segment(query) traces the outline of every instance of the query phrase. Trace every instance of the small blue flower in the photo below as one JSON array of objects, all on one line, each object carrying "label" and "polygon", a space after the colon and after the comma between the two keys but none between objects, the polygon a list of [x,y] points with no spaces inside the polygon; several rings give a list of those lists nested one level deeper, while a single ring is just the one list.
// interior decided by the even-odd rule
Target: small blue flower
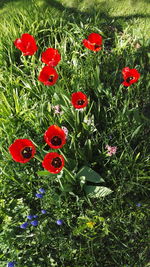
[{"label": "small blue flower", "polygon": [[15,262],[9,262],[7,265],[7,267],[14,267],[15,266]]},{"label": "small blue flower", "polygon": [[28,214],[27,219],[32,220],[33,219],[33,215],[29,215]]},{"label": "small blue flower", "polygon": [[36,193],[35,196],[38,198],[43,198],[43,194]]},{"label": "small blue flower", "polygon": [[46,210],[42,209],[41,212],[42,214],[46,214],[48,212]]},{"label": "small blue flower", "polygon": [[33,218],[37,218],[39,216],[35,215],[34,214]]},{"label": "small blue flower", "polygon": [[40,192],[43,194],[45,193],[45,190],[42,188],[40,188],[39,191]]},{"label": "small blue flower", "polygon": [[25,229],[26,229],[27,225],[28,227],[28,222],[23,223],[21,226],[20,224],[20,228]]},{"label": "small blue flower", "polygon": [[141,203],[137,203],[136,205],[137,207],[141,207]]},{"label": "small blue flower", "polygon": [[38,221],[36,220],[32,221],[31,220],[31,224],[34,226],[37,226],[38,225]]},{"label": "small blue flower", "polygon": [[60,219],[56,221],[57,225],[62,225],[63,223],[64,222]]}]

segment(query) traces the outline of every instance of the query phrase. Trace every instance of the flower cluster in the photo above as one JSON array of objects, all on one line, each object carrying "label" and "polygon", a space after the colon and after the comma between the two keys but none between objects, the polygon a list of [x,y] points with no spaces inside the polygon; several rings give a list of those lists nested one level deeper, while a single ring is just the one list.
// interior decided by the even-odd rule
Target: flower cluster
[{"label": "flower cluster", "polygon": [[[38,80],[46,86],[53,86],[57,81],[59,76],[55,68],[61,60],[61,56],[58,50],[53,48],[49,47],[41,54],[41,60],[45,65],[39,73]],[[17,162],[22,163],[26,163],[34,157],[36,153],[36,148],[34,144],[31,140],[27,139],[16,139],[9,147],[9,151],[13,159]],[[48,146],[52,149],[61,149],[65,145],[67,140],[68,132],[67,128],[63,126],[61,128],[56,125],[50,125],[48,129],[44,132],[44,139]],[[38,48],[35,40],[33,36],[25,32],[22,36],[14,41],[14,45],[23,53],[23,56],[32,56],[37,52]],[[56,174],[60,172],[64,166],[65,162],[64,157],[56,152],[51,152],[46,154],[42,162],[42,166],[47,170],[52,173]],[[91,33],[87,38],[82,41],[84,47],[95,52],[99,52],[102,48],[102,44],[103,40],[101,35],[97,33]],[[138,81],[140,77],[140,73],[135,69],[131,69],[128,67],[123,67],[122,72],[123,78],[124,80],[122,84],[127,87],[130,86]],[[74,108],[80,110],[84,108],[88,105],[88,98],[83,92],[79,91],[72,94],[70,102]],[[34,226],[38,226],[37,215],[31,215],[31,214],[27,216],[27,221],[20,225],[20,228],[25,229],[30,225]],[[105,148],[107,149],[107,155],[110,156],[115,155],[118,147],[112,147],[107,144]],[[34,194],[38,198],[42,198],[46,191],[42,188],[40,188],[38,193]],[[59,105],[53,106],[55,114],[64,114],[61,110]],[[92,228],[94,227],[95,223],[91,221],[86,223],[87,227]],[[55,223],[60,226],[63,224],[63,220],[59,219]],[[9,262],[7,266],[10,267],[14,267],[15,262]],[[42,208],[41,213],[46,215],[47,211]],[[136,205],[140,208],[140,202]]]},{"label": "flower cluster", "polygon": [[117,147],[116,146],[112,147],[107,144],[105,148],[107,149],[107,155],[110,156],[115,155],[117,150]]},{"label": "flower cluster", "polygon": [[[45,85],[51,86],[55,84],[58,78],[58,75],[55,69],[54,69],[61,60],[61,56],[57,49],[52,48],[48,48],[41,54],[41,61],[46,64],[43,68],[39,75],[38,80],[42,82]],[[33,158],[36,152],[36,149],[32,141],[28,139],[16,139],[12,145],[10,145],[9,150],[14,160],[21,163],[26,163],[32,158]],[[61,128],[56,125],[52,125],[45,131],[44,138],[45,142],[49,145],[51,149],[60,149],[65,145],[68,133],[66,128]],[[65,164],[63,156],[55,152],[51,152],[44,156],[43,160],[42,165],[45,169],[52,173],[58,173],[61,171]],[[14,45],[20,50],[21,50],[24,56],[34,55],[38,48],[35,40],[33,36],[27,33],[25,33],[19,38],[15,40]],[[97,33],[91,33],[88,38],[83,40],[82,42],[85,47],[96,52],[100,51],[102,48],[102,36]],[[129,67],[125,67],[122,71],[123,79],[124,79],[123,86],[129,86],[134,83],[137,82],[140,77],[140,73],[135,69],[130,69]],[[76,109],[81,109],[87,106],[88,102],[87,96],[83,92],[79,91],[72,94],[71,99],[72,106]],[[111,147],[107,145],[106,147],[109,156],[110,156],[116,153],[116,147]],[[61,113],[59,104],[54,107],[56,115]],[[37,194],[37,197],[42,197],[42,194]]]},{"label": "flower cluster", "polygon": [[[38,224],[38,220],[33,220],[38,217],[37,215],[28,215],[27,218],[29,220],[32,220],[30,223],[32,226],[37,226]],[[28,221],[20,225],[20,228],[25,229],[26,229],[29,224],[29,222]]]},{"label": "flower cluster", "polygon": [[[27,219],[31,221],[30,224],[33,226],[38,226],[38,220],[35,218],[39,217],[37,215],[33,215],[29,214],[31,215],[27,215]],[[35,196],[38,198],[43,198],[43,196],[45,193],[45,189],[41,188],[39,190],[40,193],[36,193]],[[20,225],[20,228],[25,229],[26,229],[29,224],[28,220],[27,222],[24,223]],[[42,209],[41,212],[42,214],[46,214],[47,212],[46,210]],[[34,220],[35,219],[37,220]]]},{"label": "flower cluster", "polygon": [[[61,57],[57,49],[52,48],[48,48],[47,50],[42,53],[41,60],[42,62],[46,64],[46,66],[44,66],[39,75],[38,80],[42,82],[45,85],[51,86],[55,84],[58,78],[58,74],[54,68],[59,62],[61,59]],[[21,38],[19,38],[14,41],[14,45],[23,53],[23,56],[34,55],[38,48],[36,44],[36,42],[33,36],[27,33],[23,34],[22,34]]]},{"label": "flower cluster", "polygon": [[7,265],[7,267],[14,267],[15,266],[15,262],[13,261],[14,262],[9,262]]},{"label": "flower cluster", "polygon": [[[27,222],[26,222],[21,225],[20,226],[21,229],[26,229],[29,225],[30,224],[35,227],[38,226],[39,223],[38,220],[35,220],[33,219],[39,217],[36,215],[28,215],[27,218],[30,222],[31,223]],[[56,223],[58,226],[62,226],[64,223],[64,221],[62,219],[58,219],[57,221],[56,219]],[[12,262],[8,262],[7,267],[15,267],[16,262],[14,261],[10,261]],[[42,209],[41,212],[44,215],[48,212],[44,209]],[[44,194],[45,192],[46,191],[42,188],[40,188],[39,191]]]},{"label": "flower cluster", "polygon": [[[42,82],[44,85],[51,86],[55,84],[58,79],[58,74],[55,69],[54,69],[60,61],[61,60],[61,56],[57,49],[51,48],[47,48],[46,51],[42,52],[41,59],[42,62],[46,64],[42,69],[39,75],[38,80]],[[33,36],[27,33],[23,34],[22,34],[21,38],[19,38],[14,41],[14,45],[23,53],[23,56],[34,55],[38,49],[36,42]],[[102,48],[102,37],[100,34],[96,33],[91,33],[87,38],[82,41],[83,45],[90,50],[92,50],[96,52],[100,51]],[[122,73],[124,81],[122,84],[125,86],[129,86],[134,83],[137,82],[140,77],[140,73],[135,69],[130,69],[129,67],[125,67],[124,69],[123,67]],[[87,102],[86,99],[84,103]],[[81,104],[77,105],[80,106]],[[78,108],[80,107],[75,107]]]},{"label": "flower cluster", "polygon": [[[28,221],[27,221],[20,225],[21,230],[22,229],[26,229],[29,225],[30,224],[33,226],[38,226],[39,223],[37,219],[35,218],[39,217],[37,215],[33,215],[29,214],[28,216],[27,214],[27,220],[30,220]],[[42,194],[36,193],[36,197],[38,198],[42,198],[43,196],[44,193],[45,195],[45,189],[41,188],[40,187],[39,192]],[[63,224],[63,220],[62,219],[58,219],[56,222],[57,225],[61,226]],[[42,209],[41,212],[43,215],[47,213],[48,212],[44,209]]]},{"label": "flower cluster", "polygon": [[37,193],[34,195],[38,198],[43,198],[43,196],[45,192],[46,191],[42,188],[40,188],[39,191],[41,193]]},{"label": "flower cluster", "polygon": [[[15,161],[22,163],[26,163],[27,162],[32,158],[33,158],[36,151],[35,147],[32,141],[28,139],[16,139],[13,144],[10,145],[9,150],[10,153]],[[53,149],[59,149],[63,147],[63,146],[66,142],[67,135],[66,135],[65,131],[56,125],[51,125],[46,131],[44,135],[44,139],[47,144]],[[55,152],[49,152],[44,158],[42,164],[42,166],[50,172],[56,174],[54,173],[59,173],[62,169],[64,165],[64,157],[61,155]],[[44,196],[41,194],[37,193],[36,195],[38,198],[42,198]]]}]

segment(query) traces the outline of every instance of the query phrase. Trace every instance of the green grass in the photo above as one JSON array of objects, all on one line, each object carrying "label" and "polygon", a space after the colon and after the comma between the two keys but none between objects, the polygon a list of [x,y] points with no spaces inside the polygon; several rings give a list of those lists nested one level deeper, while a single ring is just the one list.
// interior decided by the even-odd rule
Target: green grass
[{"label": "green grass", "polygon": [[[148,4],[144,1],[140,1],[135,7],[130,9],[131,3],[127,1],[126,9],[122,9],[122,1],[117,1],[117,9],[111,0],[107,2],[108,7],[100,1],[95,3],[95,8],[89,17],[91,7],[87,6],[85,1],[68,3],[64,1],[67,10],[58,3],[54,6],[54,2],[42,1],[37,4],[17,1],[9,2],[1,2],[0,33],[0,89],[1,93],[0,112],[0,132],[1,138],[0,151],[1,175],[0,182],[1,200],[0,266],[5,266],[8,261],[16,261],[18,267],[38,267],[42,266],[81,267],[148,267],[149,233],[148,225],[149,207],[149,190],[150,168],[149,153],[150,149],[149,136],[150,106],[149,79],[149,40],[146,31],[148,16],[144,11],[146,6],[148,11]],[[68,127],[69,135],[66,145],[59,151],[65,156],[66,162],[62,177],[38,172],[43,170],[41,161],[49,149],[43,140],[44,131],[52,124]],[[59,74],[59,81],[53,87],[47,87],[36,80],[43,65],[40,60],[40,54],[48,47],[55,47],[61,52],[62,60],[56,68]],[[111,189],[112,193],[105,197],[91,197],[86,195],[82,182],[76,175],[81,168],[86,165],[93,169],[105,181],[99,185]],[[35,143],[37,150],[36,157],[26,164],[15,163],[8,152],[8,148],[14,140],[19,138],[29,138]],[[36,38],[39,49],[33,57],[23,57],[13,44],[14,40],[26,32],[31,34]],[[96,54],[82,46],[82,41],[90,32],[96,32],[102,34],[104,41],[104,48]],[[130,87],[126,88],[121,85],[122,80],[121,69],[126,66],[137,69],[141,74],[141,79]],[[88,95],[89,104],[83,112],[77,112],[70,104],[71,93],[80,90]],[[39,227],[28,227],[25,231],[19,227],[29,213],[39,215]],[[106,156],[106,144],[117,147],[117,154],[111,157]],[[60,104],[64,112],[62,116],[54,115],[52,105]],[[35,194],[40,187],[45,188],[46,194],[42,200],[35,199]],[[64,221],[63,227],[58,227],[55,222],[60,218]],[[93,120],[93,124],[88,125],[83,120],[88,117]],[[89,228],[86,223],[90,221],[95,223],[94,228]],[[40,215],[41,208],[47,209],[47,215]],[[126,19],[131,14],[136,17]],[[86,181],[87,186],[94,184]],[[141,207],[137,207],[137,203],[141,203]],[[95,179],[90,177],[85,179]]]},{"label": "green grass", "polygon": [[[91,1],[85,0],[80,1],[76,0],[59,0],[55,1],[51,0],[33,0],[39,7],[43,7],[51,10],[54,7],[60,14],[65,8],[68,9],[69,13],[73,15],[81,13],[89,15],[90,17],[94,15],[99,11],[97,15],[97,19],[102,20],[102,16],[107,22],[109,21],[112,23],[114,20],[125,27],[130,25],[130,32],[138,38],[150,38],[149,32],[150,16],[150,4],[148,0],[106,0],[108,1],[98,0]],[[0,14],[6,14],[6,18],[9,9],[13,7],[18,8],[30,6],[31,1],[27,0],[1,0],[0,7]]]}]

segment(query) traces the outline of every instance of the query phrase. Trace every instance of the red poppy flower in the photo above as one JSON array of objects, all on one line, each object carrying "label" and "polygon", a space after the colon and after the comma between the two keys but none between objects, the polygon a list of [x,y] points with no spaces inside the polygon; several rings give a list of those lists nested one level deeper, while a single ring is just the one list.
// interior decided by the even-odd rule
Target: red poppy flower
[{"label": "red poppy flower", "polygon": [[42,53],[42,57],[41,58],[42,62],[43,62],[49,66],[51,67],[55,67],[59,62],[61,60],[61,56],[58,51],[57,49],[52,48],[48,48],[47,50]]},{"label": "red poppy flower", "polygon": [[32,157],[33,159],[35,152],[36,154],[36,150],[34,144],[28,139],[18,139],[16,140],[15,140],[13,144],[10,145],[9,150],[10,154],[11,154],[13,159],[18,162],[23,163],[24,163],[28,162]]},{"label": "red poppy flower", "polygon": [[21,38],[17,39],[14,41],[14,45],[22,52],[24,56],[31,55],[32,55],[37,51],[38,47],[36,46],[36,42],[33,36],[27,33],[23,34],[22,34]]},{"label": "red poppy flower", "polygon": [[65,161],[64,162],[64,157],[61,155],[55,152],[51,152],[47,154],[45,155],[47,156],[45,156],[43,161],[42,164],[43,167],[50,172],[56,174],[54,173],[59,173],[62,169],[64,165]]},{"label": "red poppy flower", "polygon": [[135,69],[131,69],[128,67],[126,67],[122,69],[122,73],[124,80],[124,82],[122,84],[125,86],[129,86],[134,83],[137,82],[140,77],[140,73]]},{"label": "red poppy flower", "polygon": [[46,85],[49,86],[51,86],[55,84],[58,78],[58,75],[55,69],[51,67],[48,66],[44,66],[46,67],[43,67],[42,71],[41,71],[39,76],[38,79],[40,81]]},{"label": "red poppy flower", "polygon": [[84,108],[86,105],[87,107],[88,101],[87,97],[84,93],[80,92],[76,92],[72,94],[72,100],[71,98],[72,106],[73,104],[74,108],[79,109]]},{"label": "red poppy flower", "polygon": [[102,36],[99,34],[95,33],[91,33],[88,37],[88,39],[84,39],[82,42],[85,47],[89,49],[94,51],[98,51],[102,49]]},{"label": "red poppy flower", "polygon": [[64,132],[61,128],[56,125],[51,125],[53,126],[50,126],[47,130],[44,135],[44,138],[46,142],[51,148],[58,149],[62,147],[66,142],[66,136]]}]

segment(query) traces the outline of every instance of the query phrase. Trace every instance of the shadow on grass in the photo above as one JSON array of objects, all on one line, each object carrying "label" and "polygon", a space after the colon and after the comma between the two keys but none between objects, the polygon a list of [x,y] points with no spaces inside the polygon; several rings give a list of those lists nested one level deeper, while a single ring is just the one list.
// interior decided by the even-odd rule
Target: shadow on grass
[{"label": "shadow on grass", "polygon": [[0,0],[0,9],[4,7],[5,5],[9,3],[12,3],[17,2],[22,0]]},{"label": "shadow on grass", "polygon": [[[99,22],[98,24],[103,27],[105,33],[109,34],[109,37],[113,38],[115,29],[119,30],[117,31],[122,31],[122,27],[120,23],[121,22],[117,23],[117,21],[113,22],[111,22],[115,19],[108,14],[108,9],[109,9],[106,2],[104,1],[100,3],[98,7],[90,7],[86,10],[88,11],[80,11],[77,6],[75,7],[67,7],[63,5],[63,4],[56,0],[44,0],[44,8],[53,8],[59,12],[64,12],[65,16],[62,18],[66,19],[66,22],[76,23],[76,24],[80,25],[81,22],[87,21],[90,19],[91,26],[93,24],[95,24],[95,17]],[[107,42],[107,40],[105,44],[109,46],[109,41],[108,39],[108,44],[106,44]],[[82,0],[80,2],[80,4],[84,1]]]},{"label": "shadow on grass", "polygon": [[[89,5],[90,12],[79,11],[76,7],[65,7],[64,5],[57,1],[53,0],[44,0],[44,3],[45,7],[48,6],[46,7],[50,6],[60,11],[66,11],[72,15],[80,15],[91,16],[95,14],[95,12],[97,12],[101,10],[101,7],[103,11],[99,14],[103,16],[101,17],[108,17],[112,19],[113,18],[118,19],[116,18],[120,19],[120,18],[125,20],[129,19],[138,18],[150,18],[150,15],[148,14],[139,14],[129,15],[123,16],[125,15],[117,16],[108,16],[107,14],[107,10],[105,13],[104,9],[105,7],[108,11],[109,7],[107,5],[106,1],[101,2],[96,8],[92,7],[91,10]],[[149,3],[149,0],[143,0],[148,3]],[[83,1],[84,0],[80,0],[80,5]]]},{"label": "shadow on grass", "polygon": [[[96,24],[94,23],[96,19],[100,28],[103,28],[103,32],[107,35],[107,39],[105,39],[105,49],[110,49],[110,47],[113,47],[113,43],[115,36],[115,32],[123,33],[123,24],[129,20],[134,19],[143,19],[150,18],[150,14],[140,14],[112,16],[109,13],[110,8],[107,3],[106,1],[103,1],[98,4],[98,6],[87,6],[87,11],[80,11],[78,8],[78,4],[76,4],[76,7],[67,7],[62,4],[59,0],[43,0],[44,9],[45,8],[53,8],[58,11],[61,12],[65,12],[65,16],[62,18],[66,19],[66,22],[76,23],[76,24],[80,25],[81,21],[83,22],[90,19],[90,23]],[[84,0],[80,0],[81,5]]]},{"label": "shadow on grass", "polygon": [[[65,6],[57,0],[42,0],[44,9],[45,8],[53,8],[61,12],[65,12],[72,16],[77,24],[80,20],[88,17],[93,18],[94,18],[95,14],[98,14],[100,18],[106,19],[106,21],[112,21],[113,19],[118,20],[122,19],[123,23],[124,22],[131,19],[138,18],[150,18],[150,14],[136,14],[130,15],[110,16],[108,12],[110,8],[107,2],[103,1],[99,3],[95,6],[89,4],[89,7],[87,4],[87,11],[80,11],[78,8],[78,3],[74,5],[76,6],[74,7],[67,7]],[[38,0],[0,0],[0,9],[2,9],[6,5],[10,3],[10,4],[19,3],[19,7],[24,6],[27,4],[28,6],[33,3],[37,3],[38,5]],[[149,3],[149,0],[143,0],[144,2]],[[84,0],[80,0],[80,5],[81,5]],[[66,18],[69,22],[70,18],[66,16]],[[136,0],[131,0],[134,1]]]}]

